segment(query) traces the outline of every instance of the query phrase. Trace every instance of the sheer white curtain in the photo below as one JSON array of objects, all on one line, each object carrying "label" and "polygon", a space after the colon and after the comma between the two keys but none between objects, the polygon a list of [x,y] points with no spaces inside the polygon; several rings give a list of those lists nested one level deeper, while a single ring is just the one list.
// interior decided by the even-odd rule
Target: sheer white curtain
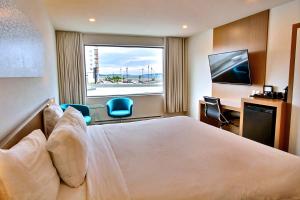
[{"label": "sheer white curtain", "polygon": [[77,32],[71,32],[57,31],[56,33],[57,55],[58,67],[58,71],[59,93],[60,103],[83,104],[85,103],[85,76],[83,58],[83,51],[82,34]]},{"label": "sheer white curtain", "polygon": [[165,98],[164,102],[165,106],[165,113],[175,113],[186,112],[188,107],[187,102],[187,72],[188,74],[187,67],[187,60],[186,55],[187,57],[186,39],[177,37],[166,37],[165,40]]}]

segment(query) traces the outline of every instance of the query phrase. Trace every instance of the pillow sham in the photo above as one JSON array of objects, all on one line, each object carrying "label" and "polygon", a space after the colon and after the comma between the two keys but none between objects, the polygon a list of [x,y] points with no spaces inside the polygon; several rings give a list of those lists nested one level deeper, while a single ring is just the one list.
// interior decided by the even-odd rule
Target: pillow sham
[{"label": "pillow sham", "polygon": [[63,111],[59,105],[55,104],[52,104],[45,108],[43,113],[44,117],[44,121],[45,133],[49,137],[52,132],[59,119],[63,116]]},{"label": "pillow sham", "polygon": [[88,162],[87,149],[87,136],[86,132],[87,128],[83,117],[81,113],[75,109],[69,106],[62,117],[58,122],[49,138],[47,142],[47,148],[51,155],[54,164],[58,172],[60,177],[68,186],[73,187],[79,187],[84,181],[86,175]]},{"label": "pillow sham", "polygon": [[53,165],[49,154],[46,148],[46,139],[41,130],[34,130],[32,133],[25,137],[17,144],[9,150],[0,150],[0,199],[11,200],[9,199],[28,200],[52,200],[57,198],[60,184],[60,179]]}]

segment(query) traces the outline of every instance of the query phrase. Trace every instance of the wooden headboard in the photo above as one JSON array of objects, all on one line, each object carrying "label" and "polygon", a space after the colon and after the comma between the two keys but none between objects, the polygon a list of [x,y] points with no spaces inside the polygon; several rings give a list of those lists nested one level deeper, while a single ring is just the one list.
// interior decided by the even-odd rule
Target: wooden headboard
[{"label": "wooden headboard", "polygon": [[43,112],[44,109],[49,105],[55,101],[52,99],[46,99],[35,111],[22,123],[11,133],[7,135],[4,139],[0,141],[0,148],[4,149],[8,149],[15,145],[17,143],[24,137],[31,133],[33,130],[40,129],[44,132]]}]

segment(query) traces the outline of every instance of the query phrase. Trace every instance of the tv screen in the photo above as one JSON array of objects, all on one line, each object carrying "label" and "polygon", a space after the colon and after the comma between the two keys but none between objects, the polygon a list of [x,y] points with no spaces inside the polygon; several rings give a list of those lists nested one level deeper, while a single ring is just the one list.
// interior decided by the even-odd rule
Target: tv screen
[{"label": "tv screen", "polygon": [[221,83],[242,84],[251,85],[251,80],[249,64],[248,55],[248,50],[238,50],[240,51],[235,51],[217,54],[210,55],[208,56],[212,80],[213,83]]}]

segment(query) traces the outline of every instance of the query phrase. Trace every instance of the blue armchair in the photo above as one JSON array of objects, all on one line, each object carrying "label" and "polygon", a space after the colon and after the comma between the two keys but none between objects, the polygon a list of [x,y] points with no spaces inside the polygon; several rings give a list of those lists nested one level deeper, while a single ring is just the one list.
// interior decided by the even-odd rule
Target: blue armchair
[{"label": "blue armchair", "polygon": [[87,125],[90,125],[92,120],[92,118],[91,118],[88,106],[84,105],[76,104],[61,104],[60,106],[63,111],[64,111],[70,106],[71,106],[81,112]]},{"label": "blue armchair", "polygon": [[117,118],[128,117],[132,115],[133,101],[132,99],[123,97],[124,98],[114,98],[109,100],[106,105],[107,107],[107,113],[110,117]]}]

